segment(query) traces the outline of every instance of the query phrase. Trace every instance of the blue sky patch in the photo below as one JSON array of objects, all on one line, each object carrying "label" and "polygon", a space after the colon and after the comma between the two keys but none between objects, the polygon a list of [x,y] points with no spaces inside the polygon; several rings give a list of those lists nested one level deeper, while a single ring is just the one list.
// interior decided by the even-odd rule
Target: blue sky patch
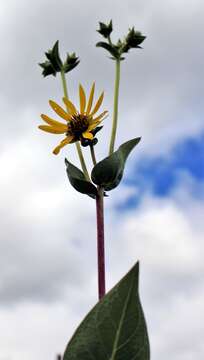
[{"label": "blue sky patch", "polygon": [[164,197],[169,196],[170,192],[176,185],[181,173],[185,173],[200,183],[204,182],[204,132],[199,137],[186,139],[175,146],[172,150],[168,157],[163,157],[163,156],[151,158],[143,158],[136,166],[134,174],[132,171],[132,177],[124,179],[124,184],[136,186],[138,190],[138,194],[137,198],[130,197],[126,202],[122,204],[121,210],[138,205],[143,195],[147,190],[152,192],[155,196]]}]

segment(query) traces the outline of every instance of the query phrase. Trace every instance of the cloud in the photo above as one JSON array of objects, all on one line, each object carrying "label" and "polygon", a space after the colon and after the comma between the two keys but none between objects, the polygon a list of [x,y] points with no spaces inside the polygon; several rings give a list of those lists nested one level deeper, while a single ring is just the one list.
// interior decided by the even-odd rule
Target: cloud
[{"label": "cloud", "polygon": [[75,266],[76,262],[80,264],[84,256],[88,257],[88,251],[85,256],[80,253],[79,248],[84,248],[83,238],[86,227],[90,228],[89,234],[92,234],[91,220],[94,212],[93,202],[87,196],[86,207],[82,206],[84,199],[70,190],[66,176],[64,163],[60,171],[64,174],[64,178],[56,176],[59,172],[53,172],[53,165],[47,161],[46,169],[43,170],[43,161],[29,161],[32,156],[32,140],[27,140],[16,142],[16,152],[19,156],[14,158],[12,149],[8,148],[6,152],[1,155],[0,160],[2,175],[0,181],[1,205],[0,209],[1,219],[1,230],[0,255],[2,267],[0,284],[1,304],[15,303],[24,299],[36,299],[48,302],[60,295],[67,283],[78,286],[83,283],[84,271],[80,266]]},{"label": "cloud", "polygon": [[[179,139],[190,134],[198,134],[203,127],[202,115],[203,109],[201,96],[202,92],[202,81],[201,77],[203,52],[200,46],[198,34],[202,33],[202,17],[203,3],[199,1],[190,2],[188,8],[183,9],[183,2],[160,2],[156,5],[143,2],[134,3],[130,1],[125,5],[115,6],[117,2],[106,2],[98,8],[97,4],[91,1],[87,1],[85,10],[80,12],[80,2],[61,2],[60,7],[57,1],[45,1],[36,3],[31,5],[24,1],[21,2],[21,9],[17,23],[15,15],[18,4],[10,1],[4,11],[5,15],[3,37],[7,39],[1,63],[2,90],[0,95],[3,111],[3,126],[5,133],[13,137],[23,131],[33,131],[32,124],[37,124],[39,113],[47,111],[49,97],[60,100],[60,79],[48,78],[43,80],[40,74],[41,71],[37,64],[44,59],[44,51],[51,47],[56,39],[60,39],[60,47],[64,55],[66,51],[76,51],[81,59],[81,64],[69,77],[68,82],[71,96],[76,101],[77,85],[80,80],[88,88],[94,79],[100,89],[104,88],[106,92],[106,99],[104,105],[110,110],[113,102],[114,72],[114,63],[108,59],[103,49],[96,49],[95,44],[100,38],[96,31],[98,21],[113,18],[116,39],[127,31],[128,26],[134,25],[147,35],[143,50],[132,51],[126,61],[122,64],[119,115],[120,119],[118,143],[130,137],[130,133],[136,136],[143,135],[143,151],[165,152]],[[110,128],[106,122],[105,136]],[[23,114],[27,114],[27,121],[23,120]],[[86,27],[86,37],[81,35]],[[14,128],[10,125],[15,122]]]},{"label": "cloud", "polygon": [[[114,222],[108,236],[107,242],[112,242],[112,246],[108,248],[110,256],[109,260],[111,284],[115,284],[115,279],[119,279],[134,263],[138,258],[140,262],[140,292],[149,330],[152,353],[152,359],[164,358],[169,359],[189,359],[200,358],[203,351],[203,343],[202,339],[203,327],[200,317],[204,291],[202,278],[204,271],[202,256],[203,250],[203,233],[204,229],[201,217],[203,210],[203,204],[202,199],[194,198],[189,187],[190,181],[185,182],[182,180],[181,184],[176,186],[167,199],[146,193],[140,206],[115,214]],[[197,181],[193,185],[197,187]]]},{"label": "cloud", "polygon": [[[35,193],[34,200],[29,201],[29,208],[25,207],[25,202],[18,207],[21,218],[21,230],[17,222],[10,218],[10,229],[19,235],[14,239],[9,233],[9,243],[1,251],[3,262],[3,272],[1,276],[1,300],[0,314],[2,333],[2,354],[24,360],[33,356],[46,359],[54,357],[55,351],[61,351],[76,327],[87,312],[96,301],[96,273],[94,231],[91,227],[94,220],[94,213],[91,201],[83,205],[83,198],[77,201],[77,194],[69,193],[69,202],[63,200],[64,189],[60,188],[48,203],[49,193]],[[112,203],[107,198],[106,237],[107,267],[107,288],[110,289],[139,258],[140,262],[140,292],[150,334],[153,360],[166,354],[167,360],[187,357],[191,360],[202,353],[202,324],[198,322],[204,289],[202,283],[204,269],[201,255],[203,250],[203,222],[197,216],[203,212],[203,202],[189,195],[188,182],[182,182],[182,187],[177,186],[167,198],[160,198],[147,193],[140,205],[120,213],[114,209],[119,200],[113,197]],[[47,338],[40,349],[32,347],[34,337],[36,343],[40,343],[43,337]],[[129,191],[124,192],[119,201],[124,201],[125,196],[129,196]],[[21,318],[27,319],[25,325],[18,323]],[[27,235],[27,222],[29,226],[31,240]],[[20,326],[21,331],[16,334],[15,326]],[[36,206],[41,203],[47,204],[39,207],[37,215]],[[10,326],[15,330],[8,336]],[[27,220],[34,219],[34,226]],[[39,203],[37,195],[43,196]],[[45,235],[49,227],[49,238]],[[189,338],[192,344],[186,347],[185,344],[189,344]],[[49,211],[43,212],[47,205]],[[75,216],[67,217],[70,212]],[[56,213],[59,223],[55,222]],[[80,214],[76,213],[80,206]],[[25,330],[29,327],[30,331]]]}]

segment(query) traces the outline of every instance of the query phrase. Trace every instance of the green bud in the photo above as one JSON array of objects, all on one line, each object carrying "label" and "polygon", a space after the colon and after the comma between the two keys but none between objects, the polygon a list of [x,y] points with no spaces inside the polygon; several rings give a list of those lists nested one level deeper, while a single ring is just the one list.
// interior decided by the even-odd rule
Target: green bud
[{"label": "green bud", "polygon": [[92,141],[92,145],[94,146],[98,143],[98,139],[96,138],[95,137]]},{"label": "green bud", "polygon": [[91,144],[91,140],[87,139],[81,138],[80,143],[81,141],[81,146],[86,147],[90,146]]},{"label": "green bud", "polygon": [[70,54],[68,53],[67,52],[67,56],[66,60],[63,65],[63,69],[65,73],[69,72],[70,71],[76,67],[79,63],[80,61],[78,57],[77,57],[75,53]]},{"label": "green bud", "polygon": [[113,30],[112,24],[112,20],[111,19],[108,25],[104,24],[106,23],[99,22],[99,26],[100,26],[99,30],[96,31],[98,32],[103,36],[106,38],[109,38],[110,35]]},{"label": "green bud", "polygon": [[95,137],[96,133],[98,133],[103,127],[104,126],[99,126],[97,127],[90,132],[94,135],[94,138],[92,140],[83,138],[83,137],[80,139],[81,143],[82,146],[85,147],[93,145],[93,146],[97,144],[98,143],[98,139]]},{"label": "green bud", "polygon": [[125,51],[123,52],[127,52],[130,48],[142,48],[139,45],[145,40],[146,36],[143,36],[141,32],[139,31],[135,31],[134,26],[131,30],[130,28],[128,34],[125,39],[124,49]]},{"label": "green bud", "polygon": [[48,61],[43,62],[45,63],[39,63],[39,66],[43,68],[42,75],[45,77],[49,75],[51,75],[56,76],[56,72],[54,68],[50,62]]}]

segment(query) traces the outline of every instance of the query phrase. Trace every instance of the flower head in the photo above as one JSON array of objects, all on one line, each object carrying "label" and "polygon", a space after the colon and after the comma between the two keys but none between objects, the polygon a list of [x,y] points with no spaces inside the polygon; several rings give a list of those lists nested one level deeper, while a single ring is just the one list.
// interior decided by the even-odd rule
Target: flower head
[{"label": "flower head", "polygon": [[95,87],[95,83],[93,83],[89,96],[88,101],[86,101],[86,95],[82,85],[79,85],[79,90],[80,110],[78,111],[74,104],[66,97],[63,98],[63,101],[66,107],[66,111],[62,107],[52,100],[49,101],[50,106],[55,112],[58,115],[66,122],[62,123],[57,121],[44,114],[41,115],[41,118],[45,121],[47,125],[40,125],[39,128],[44,131],[49,133],[56,134],[65,134],[66,136],[57,146],[52,152],[57,155],[64,146],[74,142],[79,141],[83,142],[84,139],[92,140],[96,131],[94,131],[101,122],[105,117],[108,111],[103,112],[97,116],[96,115],[103,101],[104,93],[101,94],[93,107],[93,102]]}]

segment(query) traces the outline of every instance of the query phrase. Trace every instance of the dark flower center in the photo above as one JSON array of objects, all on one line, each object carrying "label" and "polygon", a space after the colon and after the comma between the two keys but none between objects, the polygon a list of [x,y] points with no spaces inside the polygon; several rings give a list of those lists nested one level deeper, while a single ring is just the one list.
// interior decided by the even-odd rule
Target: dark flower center
[{"label": "dark flower center", "polygon": [[89,118],[85,115],[79,114],[77,114],[72,116],[72,121],[69,122],[68,127],[67,135],[74,135],[75,139],[76,139],[80,140],[82,133],[86,131],[88,129],[89,123]]}]

